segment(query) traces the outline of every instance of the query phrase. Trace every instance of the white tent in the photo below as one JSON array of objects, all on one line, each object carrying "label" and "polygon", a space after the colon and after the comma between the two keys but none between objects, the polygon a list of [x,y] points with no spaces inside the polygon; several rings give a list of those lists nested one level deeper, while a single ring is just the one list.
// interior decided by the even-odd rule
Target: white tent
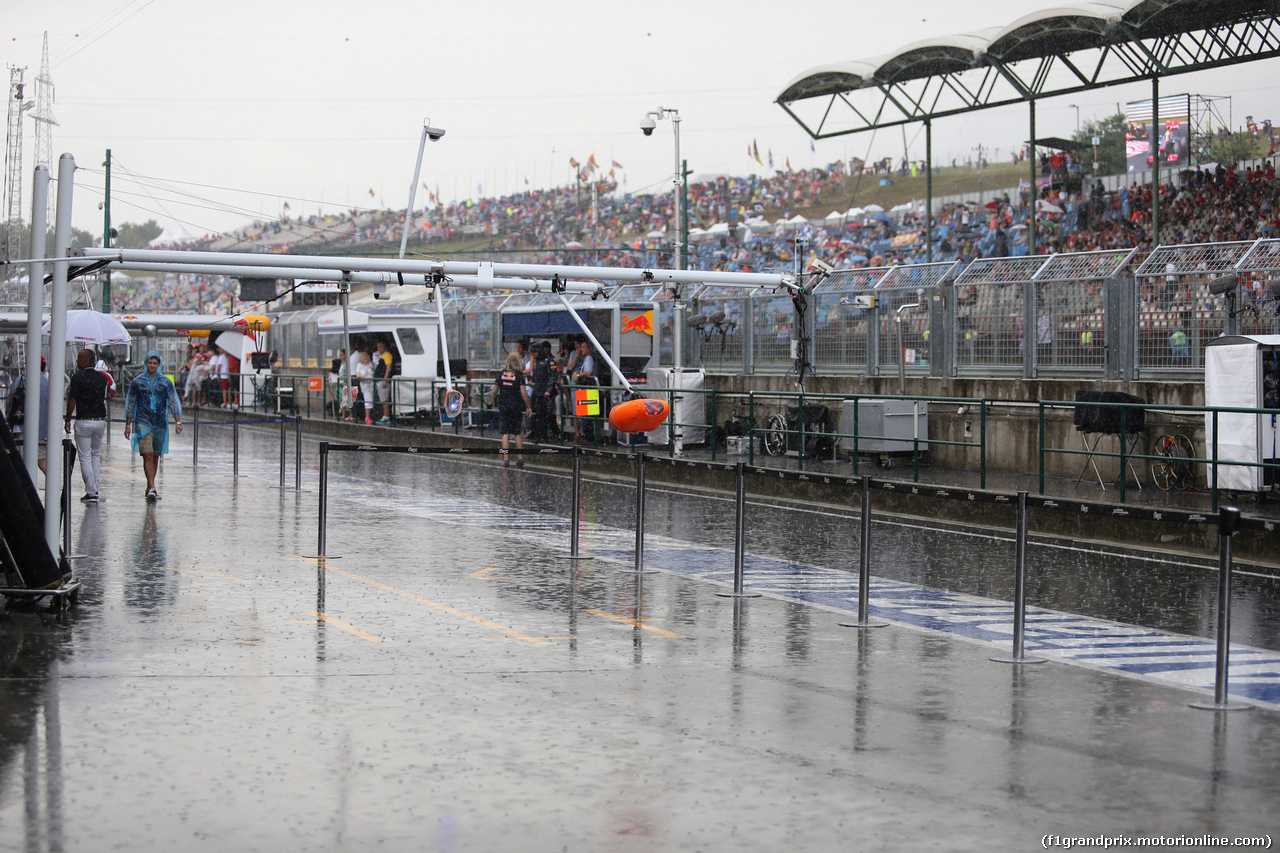
[{"label": "white tent", "polygon": [[175,229],[167,225],[160,235],[150,241],[148,245],[153,248],[173,244],[182,244],[194,242],[195,238],[181,229]]},{"label": "white tent", "polygon": [[913,204],[910,202],[897,205],[891,208],[890,212],[903,212],[913,210]]},{"label": "white tent", "polygon": [[866,206],[864,210],[867,213],[872,213],[883,212],[884,208],[877,204],[873,203]]}]

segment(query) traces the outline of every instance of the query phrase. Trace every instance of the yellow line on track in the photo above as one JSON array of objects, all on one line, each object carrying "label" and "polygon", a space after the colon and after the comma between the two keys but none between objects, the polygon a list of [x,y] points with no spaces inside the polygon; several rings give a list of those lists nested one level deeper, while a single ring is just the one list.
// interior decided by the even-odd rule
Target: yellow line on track
[{"label": "yellow line on track", "polygon": [[669,638],[688,638],[683,635],[678,634],[646,624],[643,620],[637,620],[619,616],[600,610],[589,609],[585,611],[615,621],[653,632],[661,636]]},{"label": "yellow line on track", "polygon": [[365,640],[373,642],[389,642],[388,639],[375,636],[356,627],[328,615],[322,612],[316,612],[315,615],[321,622],[331,625]]},{"label": "yellow line on track", "polygon": [[502,570],[498,567],[492,567],[480,570],[471,574],[470,577],[477,579],[510,579],[514,576],[492,576],[491,573]]},{"label": "yellow line on track", "polygon": [[533,643],[545,644],[549,641],[545,638],[534,637],[483,618],[452,607],[359,575],[331,566],[326,566],[327,570],[374,586],[418,602],[447,613],[501,632],[510,638]]}]

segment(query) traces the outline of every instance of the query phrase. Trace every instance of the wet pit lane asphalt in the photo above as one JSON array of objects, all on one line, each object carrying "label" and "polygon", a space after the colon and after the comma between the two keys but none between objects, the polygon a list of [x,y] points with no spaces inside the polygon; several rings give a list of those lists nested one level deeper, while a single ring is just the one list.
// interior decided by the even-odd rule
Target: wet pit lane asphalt
[{"label": "wet pit lane asphalt", "polygon": [[[331,454],[326,563],[316,562],[316,444],[306,443],[303,493],[278,489],[274,434],[244,430],[240,478],[232,478],[228,440],[208,429],[196,470],[181,439],[161,472],[159,505],[143,503],[140,466],[117,432],[107,452],[102,504],[73,506],[72,552],[84,588],[77,610],[67,615],[6,605],[0,619],[0,850],[637,850],[1030,849],[1046,836],[1252,835],[1273,832],[1280,795],[1280,710],[1264,699],[1247,712],[1213,713],[1186,708],[1205,692],[1058,658],[1031,668],[989,662],[1002,649],[970,633],[914,624],[876,585],[920,603],[941,590],[964,599],[936,624],[1011,600],[1013,544],[1008,533],[932,528],[915,519],[875,518],[872,571],[875,608],[894,624],[873,630],[839,628],[841,584],[857,570],[857,512],[748,500],[747,577],[800,572],[805,592],[743,600],[722,599],[735,531],[732,495],[647,488],[646,563],[660,572],[633,574],[635,484],[586,478],[579,510],[588,562],[568,562],[569,479],[559,471],[501,469],[490,460]],[[1167,633],[1160,643],[1214,636],[1216,567],[1197,560],[1161,561],[1032,543],[1027,597],[1033,607]],[[1275,580],[1260,572],[1236,577],[1232,641],[1259,650],[1278,650]]]}]

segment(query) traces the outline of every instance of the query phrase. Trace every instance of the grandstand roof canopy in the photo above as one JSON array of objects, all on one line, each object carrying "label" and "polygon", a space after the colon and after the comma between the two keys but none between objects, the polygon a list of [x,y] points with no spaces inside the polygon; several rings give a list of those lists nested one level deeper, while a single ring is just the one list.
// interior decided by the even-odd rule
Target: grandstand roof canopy
[{"label": "grandstand roof canopy", "polygon": [[1017,19],[1005,27],[915,42],[887,55],[817,66],[799,75],[786,85],[776,101],[816,139],[1092,89],[1280,56],[1280,0],[1116,0],[1043,9]]}]

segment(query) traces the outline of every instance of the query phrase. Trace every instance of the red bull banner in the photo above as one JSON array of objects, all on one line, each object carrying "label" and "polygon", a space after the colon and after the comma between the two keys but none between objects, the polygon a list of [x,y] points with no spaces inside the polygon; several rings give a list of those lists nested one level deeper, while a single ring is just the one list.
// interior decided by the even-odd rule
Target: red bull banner
[{"label": "red bull banner", "polygon": [[575,415],[579,417],[594,417],[599,415],[601,411],[599,390],[594,388],[574,389],[574,403]]},{"label": "red bull banner", "polygon": [[622,315],[621,333],[625,333],[635,331],[642,332],[650,336],[654,336],[654,311],[650,310],[631,318],[626,314]]}]

